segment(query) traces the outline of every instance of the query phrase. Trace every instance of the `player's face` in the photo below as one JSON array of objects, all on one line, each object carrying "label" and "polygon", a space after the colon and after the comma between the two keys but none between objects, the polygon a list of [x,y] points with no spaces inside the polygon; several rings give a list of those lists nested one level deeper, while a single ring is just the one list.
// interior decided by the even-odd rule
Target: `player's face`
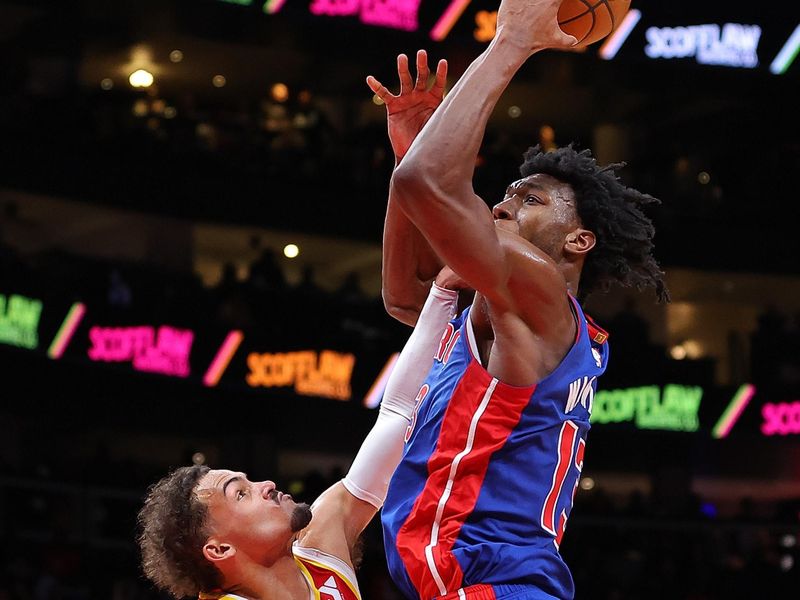
[{"label": "player's face", "polygon": [[210,470],[198,483],[195,493],[207,503],[209,514],[208,524],[212,536],[249,555],[255,561],[264,563],[285,552],[296,532],[309,523],[310,512],[306,504],[297,504],[290,495],[278,491],[272,481],[251,482],[244,473],[221,470]]},{"label": "player's face", "polygon": [[493,208],[496,227],[518,234],[526,239],[556,260],[562,256],[565,243],[568,235],[580,226],[574,192],[571,186],[547,174],[534,174],[509,185],[503,200]]}]

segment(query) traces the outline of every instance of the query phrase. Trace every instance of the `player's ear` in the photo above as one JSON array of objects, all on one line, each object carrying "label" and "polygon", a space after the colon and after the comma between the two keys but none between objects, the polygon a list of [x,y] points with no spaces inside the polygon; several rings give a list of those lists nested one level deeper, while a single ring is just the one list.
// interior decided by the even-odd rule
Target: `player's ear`
[{"label": "player's ear", "polygon": [[236,549],[233,545],[221,541],[213,537],[208,539],[206,543],[203,547],[203,553],[206,559],[213,563],[217,563],[233,557],[236,553]]},{"label": "player's ear", "polygon": [[566,254],[574,258],[584,256],[596,246],[596,237],[594,233],[589,230],[581,228],[577,228],[568,234],[566,240],[564,249]]}]

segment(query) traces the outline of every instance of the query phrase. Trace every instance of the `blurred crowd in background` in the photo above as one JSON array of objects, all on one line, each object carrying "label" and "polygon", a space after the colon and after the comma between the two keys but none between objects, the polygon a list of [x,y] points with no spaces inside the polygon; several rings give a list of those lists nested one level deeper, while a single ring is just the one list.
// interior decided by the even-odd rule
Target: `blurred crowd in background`
[{"label": "blurred crowd in background", "polygon": [[[659,487],[657,474],[650,493],[635,492],[624,498],[607,494],[601,485],[578,493],[576,509],[562,550],[573,568],[580,599],[681,598],[697,600],[771,598],[798,583],[796,539],[800,529],[800,501],[759,503],[743,499],[737,513],[721,516],[713,504],[685,491],[685,481],[672,490],[669,478]],[[4,245],[0,265],[3,283],[18,292],[44,298],[53,290],[65,290],[93,307],[94,311],[114,323],[169,322],[189,327],[258,329],[277,342],[324,340],[368,352],[400,347],[408,330],[385,316],[380,298],[363,293],[355,276],[345,278],[342,288],[329,292],[316,285],[310,268],[299,283],[290,287],[273,252],[267,248],[251,267],[247,278],[240,281],[234,268],[226,267],[217,285],[207,287],[191,272],[178,273],[140,264],[123,264],[55,253],[27,261]],[[0,461],[0,512],[4,539],[0,599],[50,600],[104,598],[127,600],[160,597],[138,575],[134,519],[145,487],[164,474],[164,466],[115,459],[101,442],[80,463],[44,439],[23,439],[23,458],[14,464]],[[650,343],[647,321],[630,309],[618,314],[606,324],[614,337],[617,365],[609,372],[609,385],[651,380],[683,362],[672,360],[664,347]],[[752,340],[752,370],[756,382],[793,381],[795,364],[784,361],[783,373],[776,372],[776,356],[785,359],[795,336],[795,322],[767,306]],[[365,557],[360,579],[365,598],[393,599],[397,597],[385,573],[379,525],[375,522],[365,535]],[[278,480],[278,485],[309,501],[341,476],[341,470],[325,474],[312,467],[304,478]],[[191,463],[195,449],[187,445],[181,465]],[[710,382],[713,369],[706,365],[702,375]]]}]

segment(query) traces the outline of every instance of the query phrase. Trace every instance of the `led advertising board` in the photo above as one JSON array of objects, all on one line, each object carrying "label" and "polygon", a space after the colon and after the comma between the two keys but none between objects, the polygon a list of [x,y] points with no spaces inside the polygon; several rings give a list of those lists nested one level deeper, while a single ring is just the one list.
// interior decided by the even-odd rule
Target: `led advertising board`
[{"label": "led advertising board", "polygon": [[[626,17],[606,40],[591,47],[587,52],[606,60],[679,64],[748,70],[761,69],[779,75],[790,72],[800,49],[800,16],[778,6],[767,12],[757,5],[722,1],[655,3],[634,0]],[[494,36],[496,28],[497,2],[486,0],[305,0],[298,2],[287,0],[215,0],[217,4],[237,5],[237,9],[250,11],[255,18],[294,19],[301,28],[304,20],[330,26],[331,36],[343,25],[362,27],[365,33],[376,28],[390,29],[437,42],[487,44]]]}]

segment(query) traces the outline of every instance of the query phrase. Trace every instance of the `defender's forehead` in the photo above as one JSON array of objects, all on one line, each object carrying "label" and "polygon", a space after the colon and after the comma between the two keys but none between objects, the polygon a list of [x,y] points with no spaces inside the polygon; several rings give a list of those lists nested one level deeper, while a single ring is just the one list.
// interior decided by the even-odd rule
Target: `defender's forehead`
[{"label": "defender's forehead", "polygon": [[196,493],[201,497],[210,495],[217,491],[222,492],[227,482],[238,478],[246,480],[246,474],[223,469],[211,470],[200,479],[195,489]]}]

